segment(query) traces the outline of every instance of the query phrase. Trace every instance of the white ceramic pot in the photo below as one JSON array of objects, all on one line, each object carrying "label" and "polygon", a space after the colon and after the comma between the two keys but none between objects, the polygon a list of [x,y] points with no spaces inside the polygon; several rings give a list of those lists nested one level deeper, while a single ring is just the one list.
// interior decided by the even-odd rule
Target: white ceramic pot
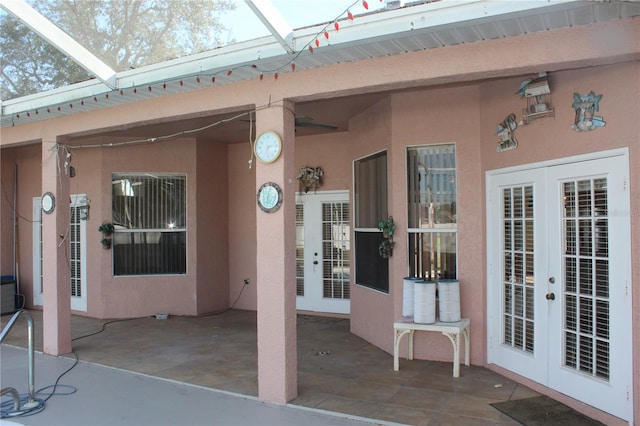
[{"label": "white ceramic pot", "polygon": [[439,318],[440,322],[457,322],[461,320],[460,309],[460,302],[459,281],[455,280],[442,280],[438,282]]},{"label": "white ceramic pot", "polygon": [[435,296],[436,292],[436,283],[421,280],[414,283],[414,322],[416,323],[431,324],[436,322],[436,300]]}]

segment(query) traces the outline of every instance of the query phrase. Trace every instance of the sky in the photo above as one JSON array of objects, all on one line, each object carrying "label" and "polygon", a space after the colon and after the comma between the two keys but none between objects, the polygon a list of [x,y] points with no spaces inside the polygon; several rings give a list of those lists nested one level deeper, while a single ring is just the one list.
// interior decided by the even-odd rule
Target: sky
[{"label": "sky", "polygon": [[[350,9],[355,15],[366,11],[362,5],[362,1],[348,0],[272,0],[273,4],[293,29],[309,26],[315,24],[332,21],[339,17],[346,17],[345,10],[353,5]],[[229,40],[234,38],[238,41],[248,40],[270,34],[264,26],[247,6],[244,0],[236,0],[237,10],[232,14],[228,14],[225,18],[226,25],[232,28],[228,35]],[[370,8],[379,8],[380,0],[369,0]]]}]

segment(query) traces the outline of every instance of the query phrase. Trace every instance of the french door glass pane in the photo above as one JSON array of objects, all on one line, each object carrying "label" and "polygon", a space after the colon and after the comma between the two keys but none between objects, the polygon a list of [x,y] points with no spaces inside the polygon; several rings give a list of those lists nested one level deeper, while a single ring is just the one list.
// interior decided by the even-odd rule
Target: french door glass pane
[{"label": "french door glass pane", "polygon": [[71,286],[71,297],[81,297],[81,284],[82,280],[81,271],[81,247],[80,216],[80,209],[77,207],[70,207],[70,226],[69,230],[70,240],[70,264]]},{"label": "french door glass pane", "polygon": [[322,210],[323,272],[323,297],[335,299],[350,299],[350,294],[349,282],[350,276],[350,254],[349,203],[322,203]]},{"label": "french door glass pane", "polygon": [[563,182],[563,195],[564,205],[562,221],[564,236],[564,322],[564,365],[582,373],[605,380],[609,379],[610,356],[609,351],[609,317],[610,307],[609,302],[608,195],[606,178],[598,178]]},{"label": "french door glass pane", "polygon": [[304,206],[301,204],[296,204],[296,277],[296,292],[297,296],[304,296]]},{"label": "french door glass pane", "polygon": [[515,186],[503,189],[501,198],[502,208],[502,222],[503,280],[502,284],[503,290],[502,308],[503,326],[503,344],[530,353],[534,353],[535,310],[534,265],[535,261],[534,244],[534,233],[533,186]]}]

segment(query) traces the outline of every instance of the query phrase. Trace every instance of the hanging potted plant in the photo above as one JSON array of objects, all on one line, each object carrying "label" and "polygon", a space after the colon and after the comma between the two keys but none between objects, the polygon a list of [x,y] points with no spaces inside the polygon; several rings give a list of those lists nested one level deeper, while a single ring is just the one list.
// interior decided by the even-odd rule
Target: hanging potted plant
[{"label": "hanging potted plant", "polygon": [[102,233],[103,239],[100,241],[104,249],[110,249],[112,242],[111,235],[115,232],[115,228],[113,224],[109,222],[104,222],[98,227],[98,231]]},{"label": "hanging potted plant", "polygon": [[381,257],[386,258],[390,257],[392,254],[393,248],[395,244],[393,241],[393,236],[395,229],[395,223],[391,215],[388,219],[384,220],[380,220],[378,223],[378,229],[382,231],[384,237],[382,241],[379,246],[379,253]]}]

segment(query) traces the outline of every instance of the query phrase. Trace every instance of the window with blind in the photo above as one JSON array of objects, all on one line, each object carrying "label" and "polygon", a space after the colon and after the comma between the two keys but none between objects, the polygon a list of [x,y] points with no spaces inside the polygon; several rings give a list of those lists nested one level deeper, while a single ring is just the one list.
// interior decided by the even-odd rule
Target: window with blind
[{"label": "window with blind", "polygon": [[429,280],[457,278],[457,230],[456,207],[456,159],[455,144],[442,144],[407,148],[408,216],[408,243],[409,275]]},{"label": "window with blind", "polygon": [[148,173],[142,174],[116,174],[112,174],[112,213],[115,232],[113,239],[113,263],[114,275],[162,275],[186,273],[186,175],[181,175]]},{"label": "window with blind", "polygon": [[376,227],[379,221],[388,217],[387,196],[387,152],[382,152],[354,162],[355,225],[354,229],[355,241],[355,279],[358,284],[385,292],[389,291],[388,259],[380,256],[378,248],[383,239],[383,233]]}]

